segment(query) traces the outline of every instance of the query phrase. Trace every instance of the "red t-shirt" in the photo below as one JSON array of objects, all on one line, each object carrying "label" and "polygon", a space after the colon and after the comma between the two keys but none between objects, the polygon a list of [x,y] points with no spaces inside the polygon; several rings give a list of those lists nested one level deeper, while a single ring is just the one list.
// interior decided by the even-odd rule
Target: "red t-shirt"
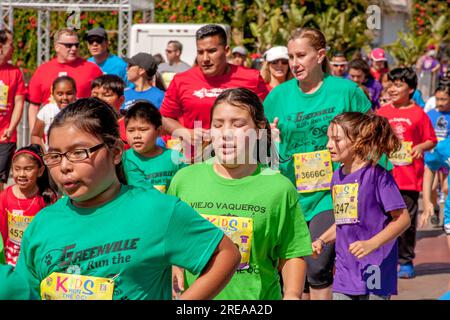
[{"label": "red t-shirt", "polygon": [[71,63],[59,63],[56,58],[55,58],[38,67],[30,81],[29,86],[29,101],[35,104],[45,104],[49,103],[51,92],[51,87],[53,82],[57,77],[66,75],[71,77],[75,80],[77,88],[77,98],[86,98],[91,96],[91,82],[99,76],[103,75],[103,73],[97,65],[93,63],[80,58]]},{"label": "red t-shirt", "polygon": [[27,199],[20,199],[15,196],[12,189],[12,185],[0,193],[0,230],[3,239],[6,262],[11,265],[15,266],[20,253],[21,241],[25,230],[34,217],[45,205],[44,199],[40,195]]},{"label": "red t-shirt", "polygon": [[131,148],[127,141],[126,131],[124,117],[123,117],[118,120],[120,136],[121,139],[124,143],[124,151],[125,151]]},{"label": "red t-shirt", "polygon": [[[15,96],[25,96],[27,91],[24,83],[22,74],[19,68],[8,63],[0,66],[0,137],[9,126],[11,121],[12,114],[15,106]],[[14,132],[10,140],[6,141],[0,141],[0,143],[15,142],[17,141],[17,134],[18,133]]]},{"label": "red t-shirt", "polygon": [[389,72],[389,69],[385,68],[384,68],[381,70],[377,70],[371,67],[370,70],[371,75],[372,73],[373,78],[381,83],[381,78],[383,75],[384,74]]},{"label": "red t-shirt", "polygon": [[[437,140],[432,123],[422,108],[414,104],[411,108],[400,109],[396,108],[391,104],[387,104],[378,109],[377,114],[387,118],[396,135],[403,141],[412,142],[412,147],[430,140],[437,144]],[[423,181],[424,163],[423,159],[413,159],[410,165],[394,165],[393,175],[398,185],[400,190],[404,190],[421,191]]]},{"label": "red t-shirt", "polygon": [[265,82],[260,75],[259,71],[239,66],[229,64],[230,70],[227,74],[221,76],[211,77],[205,77],[200,68],[195,67],[185,72],[177,74],[171,82],[166,93],[160,109],[162,116],[179,120],[183,116],[183,125],[189,129],[194,129],[194,121],[202,121],[202,127],[206,129],[210,128],[210,112],[213,104],[218,95],[226,89],[232,88],[243,87],[253,91],[259,96],[261,100],[264,100],[268,93]]}]

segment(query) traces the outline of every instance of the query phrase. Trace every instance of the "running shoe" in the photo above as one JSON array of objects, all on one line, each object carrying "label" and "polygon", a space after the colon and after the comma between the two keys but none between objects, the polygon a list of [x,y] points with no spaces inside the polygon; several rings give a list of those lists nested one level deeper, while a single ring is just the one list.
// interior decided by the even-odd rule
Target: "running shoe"
[{"label": "running shoe", "polygon": [[415,276],[415,272],[414,267],[412,263],[408,263],[406,264],[400,265],[400,267],[398,273],[398,278],[407,279],[414,278]]}]

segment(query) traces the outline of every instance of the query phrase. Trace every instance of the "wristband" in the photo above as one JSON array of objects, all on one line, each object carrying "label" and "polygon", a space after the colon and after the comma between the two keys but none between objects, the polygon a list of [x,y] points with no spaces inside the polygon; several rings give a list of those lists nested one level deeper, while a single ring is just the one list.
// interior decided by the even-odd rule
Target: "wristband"
[{"label": "wristband", "polygon": [[319,237],[320,238],[316,238],[317,241],[318,239],[321,243],[323,247],[326,247],[327,245],[325,241]]}]

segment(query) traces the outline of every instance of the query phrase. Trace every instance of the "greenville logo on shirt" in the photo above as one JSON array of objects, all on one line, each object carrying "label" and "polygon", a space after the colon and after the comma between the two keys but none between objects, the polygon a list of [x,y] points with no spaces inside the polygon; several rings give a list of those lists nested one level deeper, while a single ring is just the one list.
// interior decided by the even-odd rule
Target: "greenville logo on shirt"
[{"label": "greenville logo on shirt", "polygon": [[202,88],[202,89],[195,91],[194,90],[193,96],[195,96],[201,99],[206,98],[204,97],[211,98],[215,98],[219,96],[225,89],[223,88],[214,88],[210,89]]}]

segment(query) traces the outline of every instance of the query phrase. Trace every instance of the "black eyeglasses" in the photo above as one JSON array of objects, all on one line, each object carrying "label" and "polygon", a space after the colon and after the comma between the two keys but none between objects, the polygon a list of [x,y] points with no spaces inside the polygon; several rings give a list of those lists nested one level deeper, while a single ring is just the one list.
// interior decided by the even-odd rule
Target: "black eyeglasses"
[{"label": "black eyeglasses", "polygon": [[65,48],[70,49],[74,46],[77,48],[79,48],[79,45],[81,44],[77,43],[66,43],[58,42],[58,44],[60,44],[64,46]]},{"label": "black eyeglasses", "polygon": [[54,152],[50,152],[43,155],[43,160],[46,166],[54,166],[60,164],[64,155],[67,159],[72,162],[79,162],[89,158],[91,154],[103,147],[106,143],[102,143],[97,145],[90,148],[82,149],[75,149],[64,153]]},{"label": "black eyeglasses", "polygon": [[104,38],[96,37],[90,37],[92,38],[88,38],[87,41],[91,46],[93,43],[102,44],[105,39]]}]

